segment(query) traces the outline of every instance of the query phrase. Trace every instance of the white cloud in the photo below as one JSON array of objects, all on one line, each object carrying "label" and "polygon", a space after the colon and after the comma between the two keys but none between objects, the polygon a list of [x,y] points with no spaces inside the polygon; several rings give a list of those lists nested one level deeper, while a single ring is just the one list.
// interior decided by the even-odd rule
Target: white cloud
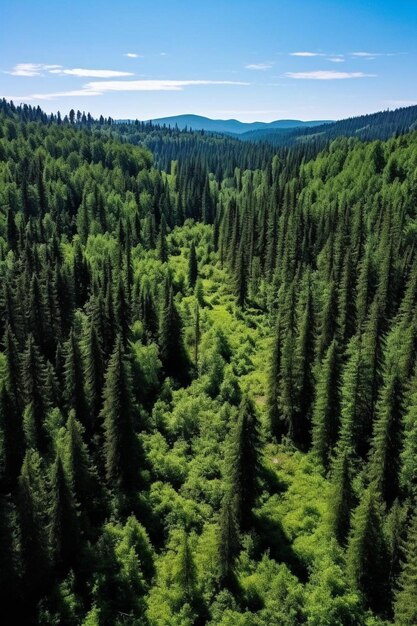
[{"label": "white cloud", "polygon": [[102,93],[91,90],[79,89],[81,90],[75,90],[60,92],[49,93],[39,94],[33,94],[25,96],[4,96],[6,100],[11,100],[15,102],[20,102],[42,100],[53,100],[57,98],[64,97],[83,97],[98,96]]},{"label": "white cloud", "polygon": [[373,53],[369,52],[359,51],[360,52],[355,52],[351,53],[352,58],[353,57],[360,58],[368,60],[373,60],[377,58],[379,56],[385,56],[380,53]]},{"label": "white cloud", "polygon": [[8,100],[12,100],[16,102],[24,101],[43,100],[52,100],[63,97],[73,97],[96,96],[102,95],[107,92],[148,91],[182,91],[184,87],[191,86],[220,85],[229,85],[246,86],[251,84],[247,82],[225,81],[201,80],[138,80],[136,81],[95,81],[85,84],[81,89],[68,91],[40,94],[32,94],[24,96],[3,96]]},{"label": "white cloud", "polygon": [[252,70],[258,70],[262,71],[265,70],[270,69],[273,67],[273,63],[269,62],[267,63],[261,63],[249,64],[245,66],[245,69]]},{"label": "white cloud", "polygon": [[143,55],[140,55],[136,53],[128,52],[129,53],[125,53],[124,56],[130,58],[143,58]]},{"label": "white cloud", "polygon": [[345,62],[345,57],[344,59],[343,55],[332,55],[327,58],[328,61],[335,63],[340,63]]},{"label": "white cloud", "polygon": [[128,76],[132,76],[135,75],[131,72],[108,70],[85,69],[83,68],[76,68],[72,69],[53,69],[48,71],[52,74],[69,75],[79,77],[104,78],[108,78]]},{"label": "white cloud", "polygon": [[134,81],[104,81],[98,82],[96,81],[88,83],[83,87],[88,90],[104,92],[113,91],[179,91],[188,86],[211,85],[250,85],[246,82],[228,81],[202,80],[138,80]]},{"label": "white cloud", "polygon": [[23,76],[28,77],[39,76],[47,74],[65,75],[88,78],[111,78],[129,76],[135,75],[131,72],[111,70],[90,69],[80,68],[64,68],[62,65],[54,64],[20,63],[16,65],[7,73],[16,76]]},{"label": "white cloud", "polygon": [[299,52],[294,52],[290,53],[290,56],[303,57],[311,57],[326,56],[322,53],[313,52],[307,51],[303,51]]},{"label": "white cloud", "polygon": [[375,77],[375,74],[368,74],[361,72],[339,72],[331,70],[332,71],[322,71],[300,72],[287,72],[283,76],[294,79],[311,80],[338,80],[358,78],[371,77]]},{"label": "white cloud", "polygon": [[58,65],[27,63],[18,63],[7,73],[13,75],[18,76],[22,76],[31,77],[41,75],[45,71],[52,71],[62,67],[63,66]]}]

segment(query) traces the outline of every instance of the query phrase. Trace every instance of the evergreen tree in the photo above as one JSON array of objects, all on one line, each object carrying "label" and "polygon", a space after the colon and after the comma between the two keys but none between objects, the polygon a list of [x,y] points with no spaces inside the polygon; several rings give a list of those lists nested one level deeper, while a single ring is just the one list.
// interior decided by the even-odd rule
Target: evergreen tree
[{"label": "evergreen tree", "polygon": [[160,356],[166,375],[180,380],[184,382],[188,380],[188,360],[184,348],[182,338],[182,328],[180,318],[174,302],[172,284],[167,276],[164,287],[162,301],[159,331],[159,336]]},{"label": "evergreen tree", "polygon": [[389,506],[398,495],[399,489],[400,457],[402,437],[402,418],[403,406],[402,399],[403,395],[401,382],[394,368],[388,375],[381,395],[377,420],[375,424],[371,454],[370,469],[370,477]]},{"label": "evergreen tree", "polygon": [[188,536],[184,530],[179,548],[177,558],[177,563],[176,578],[182,592],[185,600],[191,604],[194,602],[196,594],[197,578],[196,565],[195,567],[194,559]]},{"label": "evergreen tree", "polygon": [[21,549],[23,569],[22,581],[24,596],[28,605],[27,610],[30,614],[38,600],[48,587],[50,571],[50,563],[47,539],[45,532],[47,521],[47,496],[45,480],[42,469],[42,462],[38,453],[33,450],[27,450],[19,477],[18,500],[18,511],[21,534]]},{"label": "evergreen tree", "polygon": [[168,261],[168,250],[166,237],[167,233],[167,228],[166,219],[164,214],[162,214],[160,225],[160,229],[159,233],[157,246],[159,259],[164,263]]},{"label": "evergreen tree", "polygon": [[254,404],[245,394],[240,402],[238,419],[231,433],[227,458],[226,478],[230,484],[230,488],[235,497],[237,521],[242,530],[251,527],[252,517],[252,509],[255,504],[259,491],[260,455],[260,438],[258,421]]},{"label": "evergreen tree", "polygon": [[220,581],[224,586],[233,588],[235,584],[235,561],[239,548],[240,543],[237,520],[236,519],[236,507],[235,498],[229,487],[224,496],[222,502],[219,520],[218,552],[219,564],[219,575]]},{"label": "evergreen tree", "polygon": [[395,623],[399,626],[410,626],[417,623],[417,605],[416,601],[417,593],[417,514],[414,513],[409,529],[407,541],[404,547],[404,558],[395,599]]},{"label": "evergreen tree", "polygon": [[72,491],[66,479],[61,459],[58,453],[52,468],[51,483],[51,501],[49,535],[49,541],[52,555],[53,563],[56,569],[61,575],[67,572],[70,567],[74,567],[80,559],[80,535],[76,505]]},{"label": "evergreen tree", "polygon": [[339,373],[340,367],[337,341],[333,340],[327,351],[317,374],[316,391],[316,395],[313,412],[313,432],[312,436],[313,442],[313,449],[323,467],[328,468],[331,455],[337,440],[339,425],[340,389],[339,391]]},{"label": "evergreen tree", "polygon": [[195,244],[193,240],[190,247],[189,259],[188,264],[188,283],[191,289],[194,289],[198,276],[198,267],[196,253]]},{"label": "evergreen tree", "polygon": [[44,419],[50,408],[50,397],[46,383],[46,369],[44,361],[40,354],[39,350],[34,341],[33,337],[30,334],[26,343],[26,348],[22,357],[22,377],[23,401],[26,408],[31,415],[30,422],[27,422],[28,428],[24,428],[28,446],[37,447],[41,450],[44,450],[46,446],[46,439],[43,424]]},{"label": "evergreen tree", "polygon": [[113,490],[129,491],[137,484],[139,473],[136,435],[134,431],[133,419],[132,393],[129,367],[125,355],[122,338],[120,334],[116,338],[114,350],[110,359],[106,374],[103,394],[104,404],[101,413],[104,429],[104,449],[106,476],[109,484]]},{"label": "evergreen tree", "polygon": [[96,425],[102,402],[102,393],[104,382],[104,358],[102,346],[94,322],[90,321],[87,335],[84,346],[84,375],[86,399],[89,410],[88,431],[89,435],[96,434],[97,430]]},{"label": "evergreen tree", "polygon": [[337,540],[341,545],[345,544],[349,532],[351,511],[354,503],[354,497],[352,483],[352,474],[350,464],[349,455],[346,450],[342,450],[334,460],[329,502],[330,512],[330,526]]},{"label": "evergreen tree", "polygon": [[65,346],[64,384],[65,386],[64,393],[67,411],[74,410],[77,418],[86,427],[89,421],[84,388],[84,376],[83,372],[80,348],[76,337],[74,329],[72,329],[68,340]]},{"label": "evergreen tree", "polygon": [[389,570],[387,566],[388,560],[388,553],[382,528],[381,509],[378,499],[372,487],[364,492],[361,501],[354,514],[352,524],[352,528],[347,551],[347,571],[352,584],[363,593],[367,604],[374,611],[381,614],[387,611],[390,603],[388,583]]}]

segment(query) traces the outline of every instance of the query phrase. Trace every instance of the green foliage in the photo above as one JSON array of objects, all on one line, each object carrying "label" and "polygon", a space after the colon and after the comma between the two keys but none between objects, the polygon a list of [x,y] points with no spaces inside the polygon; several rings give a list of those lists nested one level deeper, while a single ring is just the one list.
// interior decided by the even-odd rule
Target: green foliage
[{"label": "green foliage", "polygon": [[[0,588],[2,607],[23,624],[186,626],[354,625],[411,624],[415,622],[415,500],[417,492],[416,364],[416,134],[410,133],[372,144],[341,137],[317,155],[322,139],[308,140],[278,154],[266,145],[137,123],[115,124],[74,111],[64,119],[1,101],[0,106]],[[154,166],[150,154],[138,144],[155,147]]]}]

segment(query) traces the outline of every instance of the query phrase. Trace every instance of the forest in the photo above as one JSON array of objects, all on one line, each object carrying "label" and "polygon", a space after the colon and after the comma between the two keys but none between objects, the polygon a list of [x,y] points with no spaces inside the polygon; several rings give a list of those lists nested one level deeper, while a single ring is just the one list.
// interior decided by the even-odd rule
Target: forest
[{"label": "forest", "polygon": [[19,107],[0,101],[0,593],[4,624],[55,626],[416,626],[417,613],[417,134],[401,124],[384,138],[328,137],[329,141],[276,148],[269,144],[142,124],[118,124],[70,110],[68,116],[47,116],[39,108]]}]

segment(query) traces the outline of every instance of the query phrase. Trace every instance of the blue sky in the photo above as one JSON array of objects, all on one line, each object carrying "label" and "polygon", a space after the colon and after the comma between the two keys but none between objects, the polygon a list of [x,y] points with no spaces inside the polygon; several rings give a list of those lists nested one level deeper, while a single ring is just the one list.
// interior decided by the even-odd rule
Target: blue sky
[{"label": "blue sky", "polygon": [[184,113],[194,113],[217,118],[235,118],[246,121],[288,118],[311,119],[332,119],[417,103],[417,2],[412,0],[212,0],[206,3],[195,0],[121,0],[117,2],[89,0],[0,0],[0,96],[40,106],[45,110],[66,112],[73,108],[114,117],[147,119]]}]

